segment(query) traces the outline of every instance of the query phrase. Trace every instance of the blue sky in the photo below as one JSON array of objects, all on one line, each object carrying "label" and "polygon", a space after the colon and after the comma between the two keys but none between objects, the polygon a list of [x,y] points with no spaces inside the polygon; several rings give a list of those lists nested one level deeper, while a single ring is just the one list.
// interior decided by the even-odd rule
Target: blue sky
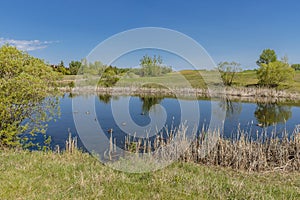
[{"label": "blue sky", "polygon": [[0,23],[0,44],[6,42],[19,46],[19,48],[29,50],[30,54],[41,58],[50,63],[58,63],[61,59],[67,64],[72,60],[79,60],[87,56],[89,52],[101,42],[114,34],[134,28],[145,27],[162,27],[172,29],[183,33],[191,37],[204,47],[216,63],[222,61],[235,61],[241,63],[243,68],[252,68],[256,66],[255,62],[263,49],[268,48],[274,49],[280,57],[287,55],[291,63],[300,63],[300,1],[294,0],[238,0],[176,1],[152,1],[132,0],[124,1],[54,0],[49,1],[41,0],[9,0],[1,2]]}]

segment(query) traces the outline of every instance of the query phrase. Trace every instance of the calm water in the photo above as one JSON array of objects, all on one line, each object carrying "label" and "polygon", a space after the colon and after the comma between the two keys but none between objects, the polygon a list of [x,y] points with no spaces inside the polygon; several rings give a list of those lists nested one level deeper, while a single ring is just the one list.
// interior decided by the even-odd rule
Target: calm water
[{"label": "calm water", "polygon": [[[84,111],[85,101],[94,100],[95,104],[96,117],[94,117],[95,123],[98,122],[100,126],[109,138],[109,130],[112,129],[118,145],[122,146],[124,141],[125,134],[124,129],[131,130],[130,119],[138,126],[153,130],[157,127],[151,127],[151,120],[149,115],[160,116],[164,116],[165,120],[154,122],[161,123],[169,128],[178,126],[181,122],[182,111],[180,109],[181,101],[187,105],[196,103],[200,111],[199,127],[207,126],[210,122],[211,116],[212,105],[215,104],[220,111],[226,111],[226,117],[224,121],[224,137],[233,137],[238,129],[244,130],[254,138],[257,132],[261,135],[264,131],[270,134],[272,131],[276,131],[279,137],[285,129],[290,133],[292,133],[296,125],[300,124],[300,107],[295,104],[254,103],[250,103],[227,101],[223,102],[207,100],[178,100],[174,98],[163,98],[128,96],[113,96],[105,95],[75,96],[71,98],[67,93],[60,101],[61,115],[56,121],[51,121],[48,126],[47,135],[52,136],[52,147],[58,145],[63,148],[68,137],[70,131],[73,137],[77,135],[73,115],[82,115],[82,117],[91,117],[92,111],[88,110],[82,112],[72,109],[72,99],[81,103]],[[115,119],[120,117],[120,113],[126,107],[129,111],[129,116],[118,123]],[[161,105],[164,111],[158,107],[154,107],[155,103]],[[79,147],[83,147],[79,137],[78,143]],[[120,108],[123,104],[125,107]],[[195,111],[190,110],[191,113]]]}]

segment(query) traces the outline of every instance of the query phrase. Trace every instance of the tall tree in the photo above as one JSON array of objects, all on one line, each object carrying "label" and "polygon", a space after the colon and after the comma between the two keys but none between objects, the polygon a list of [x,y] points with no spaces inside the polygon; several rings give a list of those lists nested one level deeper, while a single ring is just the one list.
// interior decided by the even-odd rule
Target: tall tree
[{"label": "tall tree", "polygon": [[261,66],[263,64],[270,64],[268,63],[273,62],[277,61],[277,56],[274,50],[270,49],[264,49],[256,63],[257,63],[258,66]]},{"label": "tall tree", "polygon": [[79,61],[71,61],[69,64],[69,68],[71,76],[72,75],[77,75],[78,72],[81,66],[81,62]]},{"label": "tall tree", "polygon": [[289,60],[287,55],[284,55],[281,59],[282,62],[288,64],[289,64],[288,60]]},{"label": "tall tree", "polygon": [[140,61],[141,70],[140,71],[140,75],[143,76],[158,76],[164,73],[167,73],[171,71],[171,69],[172,68],[163,66],[163,62],[161,57],[159,56],[153,55],[155,56],[151,57],[147,55],[145,55]]}]

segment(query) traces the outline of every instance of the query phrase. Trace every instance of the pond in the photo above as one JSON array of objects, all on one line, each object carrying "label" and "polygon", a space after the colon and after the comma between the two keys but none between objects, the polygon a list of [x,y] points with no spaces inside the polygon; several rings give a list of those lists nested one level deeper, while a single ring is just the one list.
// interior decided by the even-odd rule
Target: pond
[{"label": "pond", "polygon": [[[126,131],[131,131],[131,133],[150,130],[158,132],[162,129],[173,129],[182,123],[181,119],[182,111],[180,108],[183,101],[186,105],[193,104],[198,106],[200,113],[199,122],[198,126],[199,130],[208,126],[212,116],[212,104],[216,105],[219,110],[226,112],[224,122],[223,137],[228,138],[234,138],[238,130],[243,131],[251,137],[255,139],[257,135],[265,134],[267,135],[276,134],[279,138],[285,130],[291,135],[295,128],[300,122],[300,105],[295,103],[257,103],[225,100],[221,101],[206,99],[191,100],[187,99],[178,99],[170,97],[138,96],[121,96],[99,95],[83,95],[77,96],[66,94],[60,99],[61,116],[57,120],[49,122],[46,134],[52,137],[52,141],[51,145],[53,148],[58,145],[62,148],[66,147],[64,146],[70,132],[73,137],[78,135],[73,117],[77,115],[83,118],[88,117],[94,120],[102,129],[109,139],[111,133],[117,141],[118,146],[122,146],[126,135]],[[93,111],[84,108],[85,102],[94,100],[95,112],[95,116],[91,116]],[[72,103],[73,99],[82,104],[81,111],[72,108]],[[78,147],[85,149],[79,137],[78,138]],[[125,108],[127,108],[129,116],[122,116]],[[191,113],[195,110],[186,110]]]}]

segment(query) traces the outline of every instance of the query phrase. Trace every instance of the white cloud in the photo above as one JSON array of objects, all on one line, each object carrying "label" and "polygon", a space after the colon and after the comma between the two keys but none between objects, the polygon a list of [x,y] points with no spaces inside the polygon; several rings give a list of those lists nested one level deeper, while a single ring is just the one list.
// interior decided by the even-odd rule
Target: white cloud
[{"label": "white cloud", "polygon": [[49,41],[31,40],[19,40],[4,38],[0,38],[0,46],[5,45],[3,44],[8,44],[16,47],[21,50],[28,51],[33,51],[35,50],[47,48],[49,44],[55,43],[58,41]]}]

